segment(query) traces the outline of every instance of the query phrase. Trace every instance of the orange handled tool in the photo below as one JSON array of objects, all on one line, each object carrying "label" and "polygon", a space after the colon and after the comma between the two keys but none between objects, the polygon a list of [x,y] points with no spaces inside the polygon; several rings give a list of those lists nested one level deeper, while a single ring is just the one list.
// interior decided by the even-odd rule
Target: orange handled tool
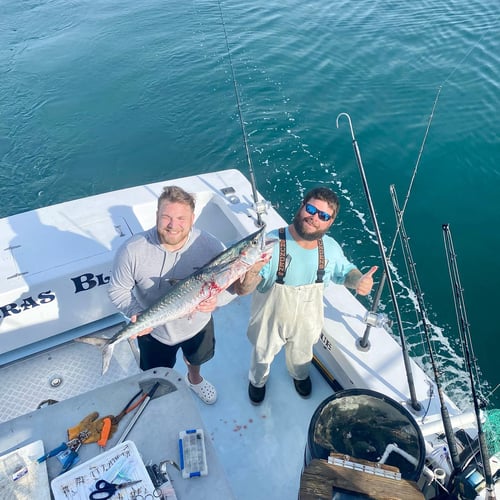
[{"label": "orange handled tool", "polygon": [[99,446],[104,448],[107,442],[110,435],[111,427],[112,422],[110,417],[106,417],[104,418],[103,419],[103,427],[101,432],[100,439],[96,442]]}]

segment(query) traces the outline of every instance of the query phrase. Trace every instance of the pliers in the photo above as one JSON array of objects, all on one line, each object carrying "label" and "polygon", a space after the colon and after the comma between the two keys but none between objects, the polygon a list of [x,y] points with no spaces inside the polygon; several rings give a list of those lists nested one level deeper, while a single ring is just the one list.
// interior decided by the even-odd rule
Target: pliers
[{"label": "pliers", "polygon": [[117,426],[122,418],[131,411],[141,404],[142,401],[146,398],[147,394],[143,394],[142,388],[137,394],[135,394],[123,409],[117,416],[111,416],[103,418],[103,427],[100,438],[96,443],[103,449],[104,449],[108,441],[112,425],[113,426]]},{"label": "pliers", "polygon": [[112,424],[117,425],[124,416],[134,409],[138,407],[147,396],[149,394],[143,392],[142,388],[138,393],[135,394],[118,415],[112,418]]},{"label": "pliers", "polygon": [[38,464],[44,461],[51,457],[57,456],[63,466],[61,473],[68,471],[73,465],[78,457],[78,451],[82,443],[88,436],[88,432],[83,432],[79,433],[78,437],[69,441],[61,443],[61,445],[42,456],[37,459]]}]

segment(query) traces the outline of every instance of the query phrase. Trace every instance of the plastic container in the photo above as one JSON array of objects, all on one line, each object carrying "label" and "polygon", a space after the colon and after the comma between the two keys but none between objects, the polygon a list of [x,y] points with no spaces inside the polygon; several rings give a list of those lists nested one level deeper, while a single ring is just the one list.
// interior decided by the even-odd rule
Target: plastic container
[{"label": "plastic container", "polygon": [[180,463],[183,479],[208,475],[208,471],[204,438],[204,434],[202,429],[190,429],[192,430],[181,431],[179,434],[179,443]]}]

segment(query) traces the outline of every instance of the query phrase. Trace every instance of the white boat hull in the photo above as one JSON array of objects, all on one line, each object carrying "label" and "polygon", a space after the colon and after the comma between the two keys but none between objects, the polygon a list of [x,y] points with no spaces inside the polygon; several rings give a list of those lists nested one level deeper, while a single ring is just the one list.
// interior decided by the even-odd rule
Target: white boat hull
[{"label": "white boat hull", "polygon": [[[136,352],[124,342],[117,351],[107,375],[100,377],[100,352],[94,347],[71,342],[75,338],[109,328],[109,337],[123,319],[109,301],[106,289],[115,252],[126,238],[155,224],[156,200],[164,185],[176,184],[196,194],[196,225],[212,233],[228,245],[256,231],[256,215],[250,182],[237,170],[226,170],[106,193],[45,208],[0,220],[0,363],[2,374],[0,426],[30,413],[44,400],[66,400],[140,373],[135,358]],[[274,365],[265,402],[260,408],[251,407],[246,394],[249,345],[245,335],[250,298],[242,297],[217,310],[215,316],[218,343],[216,359],[204,366],[204,374],[219,387],[220,399],[213,408],[199,407],[207,435],[211,436],[237,499],[272,498],[287,500],[297,495],[299,476],[303,466],[308,422],[319,403],[333,393],[327,381],[336,387],[376,391],[403,406],[414,418],[425,440],[427,462],[419,485],[425,490],[427,484],[435,480],[436,469],[448,478],[452,473],[444,439],[439,399],[435,383],[414,360],[410,360],[418,410],[411,400],[401,348],[397,340],[383,328],[372,327],[369,339],[369,348],[361,349],[359,345],[366,328],[363,319],[367,310],[344,286],[332,285],[325,290],[325,323],[320,342],[315,346],[315,359],[326,379],[313,373],[314,390],[311,400],[302,400],[295,392],[286,371],[284,360],[279,356]],[[449,397],[444,398],[455,429],[463,429],[471,440],[477,435],[474,413],[461,411]],[[269,231],[287,224],[269,204],[263,217]],[[235,457],[248,457],[244,467],[253,478],[243,477]],[[0,437],[0,453],[15,446],[13,440]],[[221,429],[232,415],[236,432]],[[243,432],[253,425],[256,430],[248,442]]]}]

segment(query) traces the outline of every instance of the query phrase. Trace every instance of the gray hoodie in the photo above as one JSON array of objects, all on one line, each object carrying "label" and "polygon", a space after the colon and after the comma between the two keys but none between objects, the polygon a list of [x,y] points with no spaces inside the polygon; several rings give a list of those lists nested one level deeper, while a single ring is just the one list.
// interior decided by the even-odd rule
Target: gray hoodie
[{"label": "gray hoodie", "polygon": [[[156,226],[147,231],[134,235],[121,246],[114,259],[113,270],[108,290],[111,301],[123,314],[129,317],[142,312],[166,294],[172,284],[201,268],[224,249],[224,245],[210,234],[193,227],[185,245],[177,251],[169,252],[160,243]],[[175,345],[196,335],[210,320],[210,313],[196,312],[188,316],[171,321],[154,329],[151,335],[159,341],[169,345]]]}]

